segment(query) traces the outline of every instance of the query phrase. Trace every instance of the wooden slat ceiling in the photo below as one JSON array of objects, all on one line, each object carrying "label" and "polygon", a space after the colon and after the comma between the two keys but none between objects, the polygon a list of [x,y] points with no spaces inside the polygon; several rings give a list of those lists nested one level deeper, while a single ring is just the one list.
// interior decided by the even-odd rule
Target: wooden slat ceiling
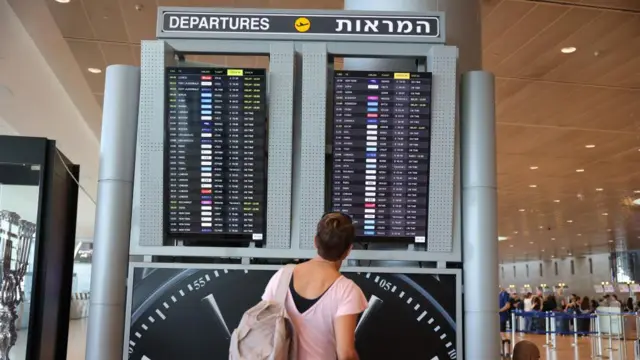
[{"label": "wooden slat ceiling", "polygon": [[[612,249],[640,248],[640,214],[631,204],[640,194],[640,0],[483,0],[483,66],[497,75],[499,234],[510,239],[499,243],[501,258],[504,262],[608,251]],[[65,5],[50,0],[48,4],[80,67],[102,69],[113,63],[140,65],[140,40],[154,38],[157,6],[181,6],[342,9],[343,0],[324,0],[316,3],[291,0],[74,0]],[[192,60],[237,67],[268,67],[267,57],[193,56]],[[104,74],[85,73],[98,102],[102,102]],[[576,53],[563,54],[560,50],[565,47],[577,47]]]}]

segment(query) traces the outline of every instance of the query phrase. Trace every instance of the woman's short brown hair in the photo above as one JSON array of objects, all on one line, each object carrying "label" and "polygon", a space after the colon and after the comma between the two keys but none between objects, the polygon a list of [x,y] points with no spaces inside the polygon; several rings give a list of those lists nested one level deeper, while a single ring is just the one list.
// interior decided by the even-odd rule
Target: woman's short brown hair
[{"label": "woman's short brown hair", "polygon": [[319,255],[324,259],[328,261],[335,261],[342,260],[345,254],[352,246],[355,236],[355,229],[351,218],[345,214],[337,212],[332,212],[324,215],[319,222],[317,226],[316,245]]}]

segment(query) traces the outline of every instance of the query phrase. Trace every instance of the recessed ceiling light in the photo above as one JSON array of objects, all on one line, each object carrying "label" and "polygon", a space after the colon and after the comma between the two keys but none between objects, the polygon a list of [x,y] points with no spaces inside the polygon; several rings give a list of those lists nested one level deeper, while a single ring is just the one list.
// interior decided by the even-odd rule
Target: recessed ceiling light
[{"label": "recessed ceiling light", "polygon": [[513,244],[509,246],[512,248],[515,246]]},{"label": "recessed ceiling light", "polygon": [[541,249],[541,252],[545,252],[545,249]]},{"label": "recessed ceiling light", "polygon": [[530,166],[530,169],[532,170],[536,170],[540,167],[536,166]]},{"label": "recessed ceiling light", "polygon": [[595,190],[599,192],[603,191],[605,189],[601,188],[596,188]]},{"label": "recessed ceiling light", "polygon": [[523,209],[519,209],[520,212],[524,212],[527,210]]},{"label": "recessed ceiling light", "polygon": [[555,238],[551,238],[551,241],[555,241],[557,239]]},{"label": "recessed ceiling light", "polygon": [[555,258],[555,255],[551,255],[551,258]]},{"label": "recessed ceiling light", "polygon": [[637,194],[640,194],[640,190],[634,190],[633,192]]},{"label": "recessed ceiling light", "polygon": [[607,229],[608,232],[611,232],[613,230],[611,229]]},{"label": "recessed ceiling light", "polygon": [[70,2],[70,0],[56,0],[56,2],[60,3],[65,4]]},{"label": "recessed ceiling light", "polygon": [[610,240],[607,242],[612,243],[614,242],[614,240]]},{"label": "recessed ceiling light", "polygon": [[597,146],[593,144],[589,144],[584,146],[586,147],[584,148],[594,148]]},{"label": "recessed ceiling light", "polygon": [[578,233],[580,234],[577,234],[578,237],[582,236],[582,234]]},{"label": "recessed ceiling light", "polygon": [[515,231],[512,233],[517,234],[518,234],[518,231]]},{"label": "recessed ceiling light", "polygon": [[572,253],[568,253],[568,256],[572,256]]},{"label": "recessed ceiling light", "polygon": [[533,244],[535,243],[532,241],[528,243]]},{"label": "recessed ceiling light", "polygon": [[577,51],[577,48],[575,47],[565,47],[561,49],[561,52],[565,54],[569,54],[573,53]]},{"label": "recessed ceiling light", "polygon": [[528,186],[531,188],[537,188],[537,185],[533,184]]},{"label": "recessed ceiling light", "polygon": [[558,199],[554,200],[555,203],[560,203],[560,200],[556,200]]},{"label": "recessed ceiling light", "polygon": [[571,223],[574,221],[572,220],[567,220],[567,223]]},{"label": "recessed ceiling light", "polygon": [[588,243],[585,243],[584,246],[588,246]]},{"label": "recessed ceiling light", "polygon": [[606,213],[602,213],[603,216],[608,216],[609,214],[605,212]]},{"label": "recessed ceiling light", "polygon": [[561,247],[562,250],[566,249],[564,248],[566,247]]},{"label": "recessed ceiling light", "polygon": [[97,74],[102,73],[102,70],[98,68],[89,68],[87,69],[90,73]]},{"label": "recessed ceiling light", "polygon": [[508,237],[503,236],[499,236],[498,239],[499,241],[503,241],[508,240]]},{"label": "recessed ceiling light", "polygon": [[634,200],[633,201],[633,205],[640,206],[640,199],[636,199]]},{"label": "recessed ceiling light", "polygon": [[583,169],[575,169],[577,170],[575,171],[580,173],[586,171]]}]

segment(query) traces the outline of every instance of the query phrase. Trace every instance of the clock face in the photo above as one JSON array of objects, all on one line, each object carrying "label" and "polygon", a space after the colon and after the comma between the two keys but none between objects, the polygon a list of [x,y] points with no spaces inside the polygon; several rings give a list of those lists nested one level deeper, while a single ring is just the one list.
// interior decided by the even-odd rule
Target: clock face
[{"label": "clock face", "polygon": [[[229,338],[245,311],[259,302],[266,285],[275,271],[271,270],[137,268],[136,268],[134,272],[130,335],[128,347],[129,358],[134,360],[219,359],[228,358]],[[415,359],[436,360],[456,359],[456,275],[402,274],[363,271],[343,273],[360,287],[369,301],[369,307],[360,317],[356,333],[356,344],[361,360]]]}]

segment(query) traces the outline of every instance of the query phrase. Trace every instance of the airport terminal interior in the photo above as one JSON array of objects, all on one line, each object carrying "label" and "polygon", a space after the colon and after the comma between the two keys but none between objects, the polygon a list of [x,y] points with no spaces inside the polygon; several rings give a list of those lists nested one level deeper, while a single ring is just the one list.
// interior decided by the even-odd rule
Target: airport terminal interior
[{"label": "airport terminal interior", "polygon": [[300,264],[317,256],[318,221],[331,213],[345,213],[353,229],[352,248],[340,271],[361,290],[368,303],[357,319],[354,345],[361,360],[640,359],[640,163],[640,0],[175,0],[0,0],[0,356],[0,360],[139,360],[228,359],[242,315],[260,300],[270,279],[286,263]]}]

